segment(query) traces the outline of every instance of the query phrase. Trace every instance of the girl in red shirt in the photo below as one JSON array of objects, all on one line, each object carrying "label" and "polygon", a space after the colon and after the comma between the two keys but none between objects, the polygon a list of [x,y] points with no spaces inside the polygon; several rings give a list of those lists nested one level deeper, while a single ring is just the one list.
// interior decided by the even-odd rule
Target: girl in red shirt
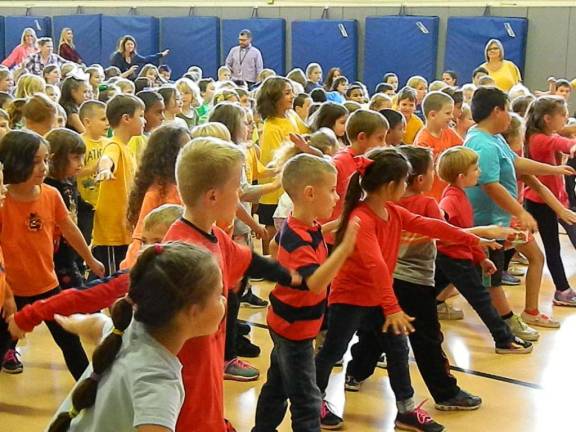
[{"label": "girl in red shirt", "polygon": [[[526,128],[526,156],[536,161],[558,166],[561,159],[560,155],[566,154],[572,157],[576,154],[576,140],[561,137],[558,133],[565,126],[568,114],[565,100],[561,97],[549,96],[543,96],[534,101],[530,106],[527,113]],[[566,231],[572,244],[576,247],[576,227],[567,223],[557,216],[556,212],[548,206],[536,191],[529,187],[525,191],[526,208],[537,221],[544,247],[547,265],[555,285],[556,289],[553,301],[555,305],[568,306],[576,306],[576,292],[571,288],[565,272],[564,266],[560,252],[561,248],[558,234],[558,222],[562,225]],[[547,187],[563,205],[567,207],[568,199],[564,184],[564,176],[538,176],[539,180]]]}]

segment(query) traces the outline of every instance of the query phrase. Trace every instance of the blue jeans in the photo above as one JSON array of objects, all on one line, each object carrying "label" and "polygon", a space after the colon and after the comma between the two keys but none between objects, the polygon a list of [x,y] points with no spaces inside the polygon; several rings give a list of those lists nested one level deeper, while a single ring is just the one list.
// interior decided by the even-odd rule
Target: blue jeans
[{"label": "blue jeans", "polygon": [[322,399],[321,394],[316,384],[316,376],[314,356],[313,340],[295,341],[286,339],[269,329],[273,342],[273,347],[270,357],[270,365],[267,375],[267,380],[262,388],[257,404],[255,425],[251,432],[275,432],[283,419],[287,409],[289,399],[292,422],[292,430],[296,432],[320,432],[320,415]]},{"label": "blue jeans", "polygon": [[[354,359],[348,364],[347,374],[361,380],[366,378],[359,371],[366,369],[361,361],[369,361],[373,356],[365,353],[377,352],[376,359],[384,351],[387,356],[389,377],[391,386],[397,401],[404,401],[413,397],[414,391],[411,385],[408,362],[408,347],[406,337],[381,332],[384,321],[383,310],[379,307],[366,307],[342,304],[332,304],[330,308],[330,313],[326,338],[323,346],[316,358],[316,373],[318,386],[321,392],[325,392],[333,366],[338,361],[343,357],[354,334],[358,332],[359,342],[352,347]],[[355,351],[362,352],[361,356],[354,356]]]}]

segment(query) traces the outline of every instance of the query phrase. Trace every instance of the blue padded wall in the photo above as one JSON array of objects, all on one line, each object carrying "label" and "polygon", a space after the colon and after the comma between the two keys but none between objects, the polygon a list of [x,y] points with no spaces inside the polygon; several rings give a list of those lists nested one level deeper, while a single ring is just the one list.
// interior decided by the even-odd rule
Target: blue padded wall
[{"label": "blue padded wall", "polygon": [[102,15],[70,15],[68,16],[57,16],[53,17],[53,29],[55,48],[55,52],[57,52],[57,46],[62,28],[69,27],[73,30],[74,36],[74,42],[77,50],[86,65],[100,63],[101,59],[101,37]]},{"label": "blue padded wall", "polygon": [[52,26],[50,17],[30,16],[6,16],[4,23],[4,41],[5,53],[9,54],[16,46],[20,44],[22,33],[25,28],[30,27],[34,29],[38,37],[52,36]]},{"label": "blue padded wall", "polygon": [[394,72],[398,75],[401,87],[412,75],[421,75],[431,82],[436,76],[436,69],[439,23],[439,17],[407,16],[382,16],[380,17],[367,17],[365,29],[365,50],[364,81],[370,92],[374,91],[377,84],[381,82],[384,74],[388,72]]},{"label": "blue padded wall", "polygon": [[0,16],[0,56],[3,60],[5,57],[5,18],[2,16]]},{"label": "blue padded wall", "polygon": [[254,18],[250,19],[226,19],[222,21],[222,65],[231,48],[238,45],[238,35],[241,30],[246,29],[251,31],[253,38],[253,45],[261,51],[263,59],[264,68],[270,68],[280,74],[284,74],[286,61],[285,56],[286,36],[285,19]]},{"label": "blue padded wall", "polygon": [[148,16],[102,16],[101,39],[101,59],[102,65],[107,66],[110,64],[110,58],[117,48],[118,40],[125,35],[131,35],[136,39],[138,53],[142,55],[150,55],[159,52],[159,27],[157,18]]},{"label": "blue padded wall", "polygon": [[216,76],[217,70],[220,64],[220,20],[216,17],[166,17],[160,19],[160,50],[170,49],[170,55],[164,58],[163,63],[169,64],[173,71],[173,77],[181,76],[192,65],[200,66],[205,76]]},{"label": "blue padded wall", "polygon": [[321,65],[325,74],[332,67],[339,67],[347,78],[351,81],[355,81],[357,76],[358,32],[356,20],[336,20],[321,19],[317,20],[292,21],[292,67],[299,67],[304,70],[309,63],[316,62]]},{"label": "blue padded wall", "polygon": [[515,63],[523,74],[525,61],[526,42],[528,27],[528,20],[524,18],[490,17],[452,17],[448,18],[445,63],[445,69],[455,70],[460,78],[460,83],[470,82],[473,69],[485,62],[484,49],[487,42],[493,38],[500,40],[504,46],[505,58]]}]

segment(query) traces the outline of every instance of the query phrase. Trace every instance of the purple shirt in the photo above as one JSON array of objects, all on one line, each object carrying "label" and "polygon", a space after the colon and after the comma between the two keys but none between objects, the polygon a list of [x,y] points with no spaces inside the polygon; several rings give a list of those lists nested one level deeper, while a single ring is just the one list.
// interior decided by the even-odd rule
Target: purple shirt
[{"label": "purple shirt", "polygon": [[251,45],[243,49],[239,46],[236,46],[231,49],[224,64],[231,69],[232,75],[232,80],[241,80],[252,83],[256,83],[258,74],[263,70],[263,63],[262,56],[259,50]]}]

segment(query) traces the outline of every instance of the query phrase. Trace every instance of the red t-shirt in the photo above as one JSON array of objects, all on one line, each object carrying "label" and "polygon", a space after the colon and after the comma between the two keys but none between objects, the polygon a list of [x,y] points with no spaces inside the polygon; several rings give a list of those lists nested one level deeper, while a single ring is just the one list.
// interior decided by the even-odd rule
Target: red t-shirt
[{"label": "red t-shirt", "polygon": [[[182,373],[185,397],[176,428],[177,432],[225,432],[224,416],[223,409],[224,405],[223,396],[225,329],[226,320],[223,320],[217,332],[213,335],[195,338],[187,341],[178,355],[179,359],[183,366]],[[214,255],[221,267],[223,283],[223,295],[227,296],[228,290],[240,280],[250,265],[252,258],[251,250],[234,242],[223,230],[214,226],[211,234],[205,233],[186,220],[180,219],[172,225],[165,236],[163,241],[182,241],[204,247]]]},{"label": "red t-shirt", "polygon": [[[271,306],[268,310],[267,317],[267,323],[274,332],[287,339],[298,341],[315,338],[320,330],[325,310],[326,300],[326,293],[316,294],[308,290],[306,283],[299,287],[292,287],[276,284],[270,296]],[[279,247],[277,259],[283,267],[297,271],[305,280],[313,274],[327,258],[328,252],[321,230],[321,226],[317,224],[311,228],[290,215],[276,238]]]},{"label": "red t-shirt", "polygon": [[[463,228],[470,228],[474,226],[474,215],[473,208],[464,190],[456,186],[449,185],[444,191],[439,204],[444,213],[445,219],[452,225]],[[440,241],[436,243],[438,251],[443,254],[455,259],[466,260],[470,260],[476,263],[482,262],[486,257],[484,252],[479,246],[469,246],[462,244],[448,243]]]},{"label": "red t-shirt", "polygon": [[396,265],[402,230],[426,235],[433,238],[453,238],[466,244],[473,245],[478,243],[478,238],[462,232],[443,221],[416,215],[401,207],[387,202],[388,219],[384,220],[379,216],[365,203],[361,203],[351,212],[351,218],[358,217],[360,221],[360,227],[355,248],[353,254],[349,257],[332,283],[329,298],[329,304],[345,304],[361,306],[382,306],[385,316],[401,310],[392,287],[393,282],[392,275]]},{"label": "red t-shirt", "polygon": [[[542,133],[532,134],[528,141],[529,157],[536,161],[552,165],[559,165],[558,161],[555,157],[557,152],[569,154],[572,147],[576,144],[576,140],[565,138],[557,134],[547,135]],[[564,177],[560,175],[549,175],[547,176],[538,176],[539,180],[555,195],[562,204],[567,205],[568,201],[567,195],[564,184]],[[533,190],[529,187],[525,188],[525,198],[538,203],[544,203],[543,199]]]},{"label": "red t-shirt", "polygon": [[[433,153],[434,163],[442,152],[447,149],[458,145],[462,145],[463,141],[461,137],[451,128],[442,129],[440,137],[436,137],[431,134],[427,128],[422,128],[418,134],[414,142],[414,145],[426,147],[430,148]],[[436,174],[432,189],[425,194],[432,197],[438,201],[440,198],[444,189],[448,184],[442,180]]]}]

